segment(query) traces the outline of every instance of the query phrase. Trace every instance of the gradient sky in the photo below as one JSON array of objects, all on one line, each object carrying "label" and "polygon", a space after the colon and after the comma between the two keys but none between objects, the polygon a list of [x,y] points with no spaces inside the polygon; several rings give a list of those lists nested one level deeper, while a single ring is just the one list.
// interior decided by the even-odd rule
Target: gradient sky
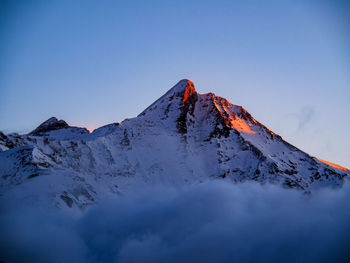
[{"label": "gradient sky", "polygon": [[91,129],[137,115],[181,79],[187,78],[193,81],[199,93],[213,92],[235,104],[244,106],[254,117],[291,143],[314,156],[350,167],[350,34],[349,1],[296,1],[188,1],[0,1],[0,130],[6,132],[28,132],[52,115],[64,119],[70,124]]}]

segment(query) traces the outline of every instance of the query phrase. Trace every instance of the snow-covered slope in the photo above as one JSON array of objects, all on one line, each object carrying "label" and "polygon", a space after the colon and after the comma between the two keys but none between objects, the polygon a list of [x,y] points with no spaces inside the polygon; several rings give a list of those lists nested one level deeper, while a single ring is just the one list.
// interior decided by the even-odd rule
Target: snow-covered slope
[{"label": "snow-covered slope", "polygon": [[223,180],[236,183],[247,181],[279,184],[284,187],[299,189],[306,192],[322,187],[341,187],[344,182],[344,177],[350,174],[349,170],[314,158],[286,142],[279,136],[253,118],[243,107],[235,105],[212,93],[204,94],[197,93],[192,82],[188,80],[182,80],[134,119],[125,119],[122,123],[114,123],[97,129],[90,134],[85,128],[72,127],[62,120],[52,117],[30,133],[22,135],[0,133],[0,192],[3,198],[15,198],[22,202],[30,202],[48,205],[53,204],[62,208],[78,207],[82,208],[109,194],[122,192],[136,184],[166,184],[178,186],[210,180]]}]

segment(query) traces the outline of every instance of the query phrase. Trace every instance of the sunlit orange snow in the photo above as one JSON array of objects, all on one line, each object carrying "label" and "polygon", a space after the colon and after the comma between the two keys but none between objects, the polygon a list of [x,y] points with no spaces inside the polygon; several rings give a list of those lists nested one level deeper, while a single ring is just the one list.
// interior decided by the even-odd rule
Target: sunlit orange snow
[{"label": "sunlit orange snow", "polygon": [[254,134],[256,133],[252,130],[251,129],[248,123],[241,119],[237,117],[235,118],[237,119],[233,120],[230,118],[231,127],[241,132],[252,134]]},{"label": "sunlit orange snow", "polygon": [[350,171],[350,170],[339,165],[323,160],[317,158],[317,160],[318,160],[335,168],[346,171]]},{"label": "sunlit orange snow", "polygon": [[185,90],[185,93],[183,97],[183,101],[182,105],[184,106],[185,103],[189,97],[193,95],[196,91],[195,90],[194,84],[191,81],[187,80],[188,84]]}]

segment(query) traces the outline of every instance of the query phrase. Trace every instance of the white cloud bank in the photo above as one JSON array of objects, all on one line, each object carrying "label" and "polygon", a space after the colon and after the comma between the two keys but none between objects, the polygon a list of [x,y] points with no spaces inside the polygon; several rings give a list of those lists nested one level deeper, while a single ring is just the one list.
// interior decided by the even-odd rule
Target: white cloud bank
[{"label": "white cloud bank", "polygon": [[310,197],[295,191],[288,190],[275,186],[262,186],[254,184],[243,184],[237,185],[211,182],[199,185],[189,186],[179,189],[160,187],[143,189],[107,200],[93,207],[82,216],[77,219],[53,212],[39,211],[32,209],[19,210],[10,212],[1,210],[0,225],[0,259],[6,262],[137,262],[285,262],[350,262],[350,188],[348,184],[339,190],[328,190],[315,193]]}]

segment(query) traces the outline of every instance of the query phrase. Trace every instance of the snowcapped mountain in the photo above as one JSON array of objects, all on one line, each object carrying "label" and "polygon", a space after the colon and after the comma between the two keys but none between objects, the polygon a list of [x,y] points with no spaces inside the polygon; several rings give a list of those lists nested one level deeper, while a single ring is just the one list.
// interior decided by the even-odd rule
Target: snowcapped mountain
[{"label": "snowcapped mountain", "polygon": [[243,107],[235,105],[212,93],[204,94],[197,93],[192,82],[188,80],[182,80],[136,117],[101,127],[89,133],[87,129],[69,126],[65,121],[51,118],[29,133],[24,135],[0,133],[0,193],[3,198],[14,198],[20,202],[38,203],[49,205],[53,204],[62,208],[83,208],[112,193],[120,193],[136,184],[164,184],[178,186],[210,180],[223,180],[236,183],[247,181],[278,184],[288,188],[295,188],[307,192],[322,187],[341,187],[346,176],[350,174],[348,169],[319,160],[296,148],[253,118]]}]

